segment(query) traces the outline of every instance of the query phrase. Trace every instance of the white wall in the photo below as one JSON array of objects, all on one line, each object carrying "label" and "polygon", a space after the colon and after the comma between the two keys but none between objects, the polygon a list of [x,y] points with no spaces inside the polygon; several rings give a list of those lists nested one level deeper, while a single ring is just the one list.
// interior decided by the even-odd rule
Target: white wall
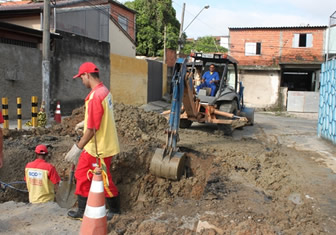
[{"label": "white wall", "polygon": [[239,78],[243,83],[244,88],[245,86],[244,93],[244,102],[247,107],[262,108],[268,108],[277,105],[279,96],[280,79],[280,75],[279,71],[254,71],[247,70],[239,72]]},{"label": "white wall", "polygon": [[125,56],[131,57],[135,57],[136,53],[136,47],[130,40],[114,23],[110,21],[109,28],[110,53]]}]

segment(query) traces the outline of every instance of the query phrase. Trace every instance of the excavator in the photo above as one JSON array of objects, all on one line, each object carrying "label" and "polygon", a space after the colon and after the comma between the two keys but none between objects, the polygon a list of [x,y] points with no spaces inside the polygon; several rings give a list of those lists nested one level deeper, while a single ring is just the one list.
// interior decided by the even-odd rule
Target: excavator
[{"label": "excavator", "polygon": [[[179,128],[189,128],[194,122],[203,123],[212,123],[217,125],[219,129],[230,135],[234,129],[249,125],[253,125],[254,119],[254,109],[245,107],[243,97],[244,88],[242,82],[238,82],[237,61],[232,57],[226,54],[192,53],[190,57],[177,59],[174,67],[172,80],[173,90],[171,106],[169,110],[162,113],[169,116],[169,126],[167,130],[166,143],[163,148],[157,148],[151,161],[150,166],[150,173],[156,176],[172,180],[180,180],[185,171],[185,153],[179,151],[177,144],[178,140],[178,132]],[[201,73],[201,75],[210,64],[215,64],[220,75],[220,81],[216,90],[215,96],[209,96],[209,91],[206,89],[200,89],[197,95],[195,88],[195,75]],[[231,78],[234,78],[231,82]]]}]

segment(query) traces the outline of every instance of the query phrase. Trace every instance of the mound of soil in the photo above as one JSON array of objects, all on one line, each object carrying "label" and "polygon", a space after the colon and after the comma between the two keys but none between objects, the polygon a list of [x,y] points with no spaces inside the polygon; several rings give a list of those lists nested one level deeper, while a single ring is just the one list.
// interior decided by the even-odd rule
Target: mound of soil
[{"label": "mound of soil", "polygon": [[[156,113],[144,111],[136,107],[122,104],[114,104],[115,118],[122,152],[113,158],[111,168],[114,181],[120,191],[122,214],[114,217],[108,224],[109,234],[193,234],[197,232],[201,234],[238,234],[306,234],[327,234],[332,227],[322,222],[330,218],[317,210],[317,202],[312,199],[313,191],[291,163],[291,159],[304,157],[306,153],[282,146],[248,138],[238,141],[226,136],[222,132],[205,125],[201,125],[180,130],[180,150],[186,154],[188,169],[180,181],[172,181],[156,177],[149,173],[149,165],[156,148],[164,145],[167,122],[165,118]],[[34,159],[34,147],[42,142],[48,146],[51,154],[48,161],[54,164],[63,179],[68,175],[70,164],[64,161],[64,155],[76,140],[75,125],[84,119],[84,109],[82,107],[73,111],[71,116],[63,119],[62,124],[54,124],[50,129],[38,128],[28,131],[5,131],[5,167],[0,170],[0,180],[6,182],[23,181],[25,164]],[[0,194],[0,202],[7,202],[0,205],[0,209],[5,212],[14,211],[11,201],[22,202],[14,205],[17,213],[18,207],[36,214],[35,207],[49,208],[56,212],[57,217],[53,218],[51,227],[58,223],[62,227],[64,234],[77,234],[79,225],[65,217],[67,212],[53,203],[38,206],[25,204],[28,199],[27,194],[7,187]],[[6,234],[20,233],[22,228],[10,226],[16,218],[11,218],[6,226],[0,223],[0,230]],[[24,224],[25,231],[34,231],[38,225],[37,220],[19,217]],[[61,234],[60,228],[42,230],[41,225],[39,228],[47,234]],[[37,218],[48,224],[48,218],[37,214]],[[16,186],[24,190],[24,184]]]}]

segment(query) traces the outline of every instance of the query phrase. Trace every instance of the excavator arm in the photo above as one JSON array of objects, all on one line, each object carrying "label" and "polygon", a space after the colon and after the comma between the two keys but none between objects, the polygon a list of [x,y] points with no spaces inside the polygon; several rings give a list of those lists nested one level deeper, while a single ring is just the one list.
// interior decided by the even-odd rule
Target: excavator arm
[{"label": "excavator arm", "polygon": [[[169,126],[167,130],[167,135],[165,147],[156,149],[154,156],[152,158],[150,166],[150,172],[155,175],[161,177],[174,180],[179,180],[182,175],[183,175],[185,166],[185,154],[178,151],[177,143],[178,141],[178,133],[182,103],[183,99],[189,97],[188,91],[190,91],[189,87],[185,88],[185,84],[187,76],[187,59],[182,58],[178,58],[175,64],[174,69],[172,80],[173,88],[173,94],[171,108],[169,116]],[[186,89],[187,93],[184,93]]]}]

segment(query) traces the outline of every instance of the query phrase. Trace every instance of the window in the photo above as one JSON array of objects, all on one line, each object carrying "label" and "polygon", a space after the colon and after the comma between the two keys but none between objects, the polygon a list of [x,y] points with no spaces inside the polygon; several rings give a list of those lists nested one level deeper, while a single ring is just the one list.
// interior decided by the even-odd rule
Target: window
[{"label": "window", "polygon": [[245,44],[245,54],[246,56],[261,55],[261,43],[259,42],[248,42],[246,43]]},{"label": "window", "polygon": [[126,31],[128,31],[128,19],[126,17],[119,15],[118,16],[118,22],[121,27]]},{"label": "window", "polygon": [[308,47],[312,47],[312,41],[313,39],[312,34],[294,34],[293,41],[293,47],[296,48],[304,47],[304,48]]}]

